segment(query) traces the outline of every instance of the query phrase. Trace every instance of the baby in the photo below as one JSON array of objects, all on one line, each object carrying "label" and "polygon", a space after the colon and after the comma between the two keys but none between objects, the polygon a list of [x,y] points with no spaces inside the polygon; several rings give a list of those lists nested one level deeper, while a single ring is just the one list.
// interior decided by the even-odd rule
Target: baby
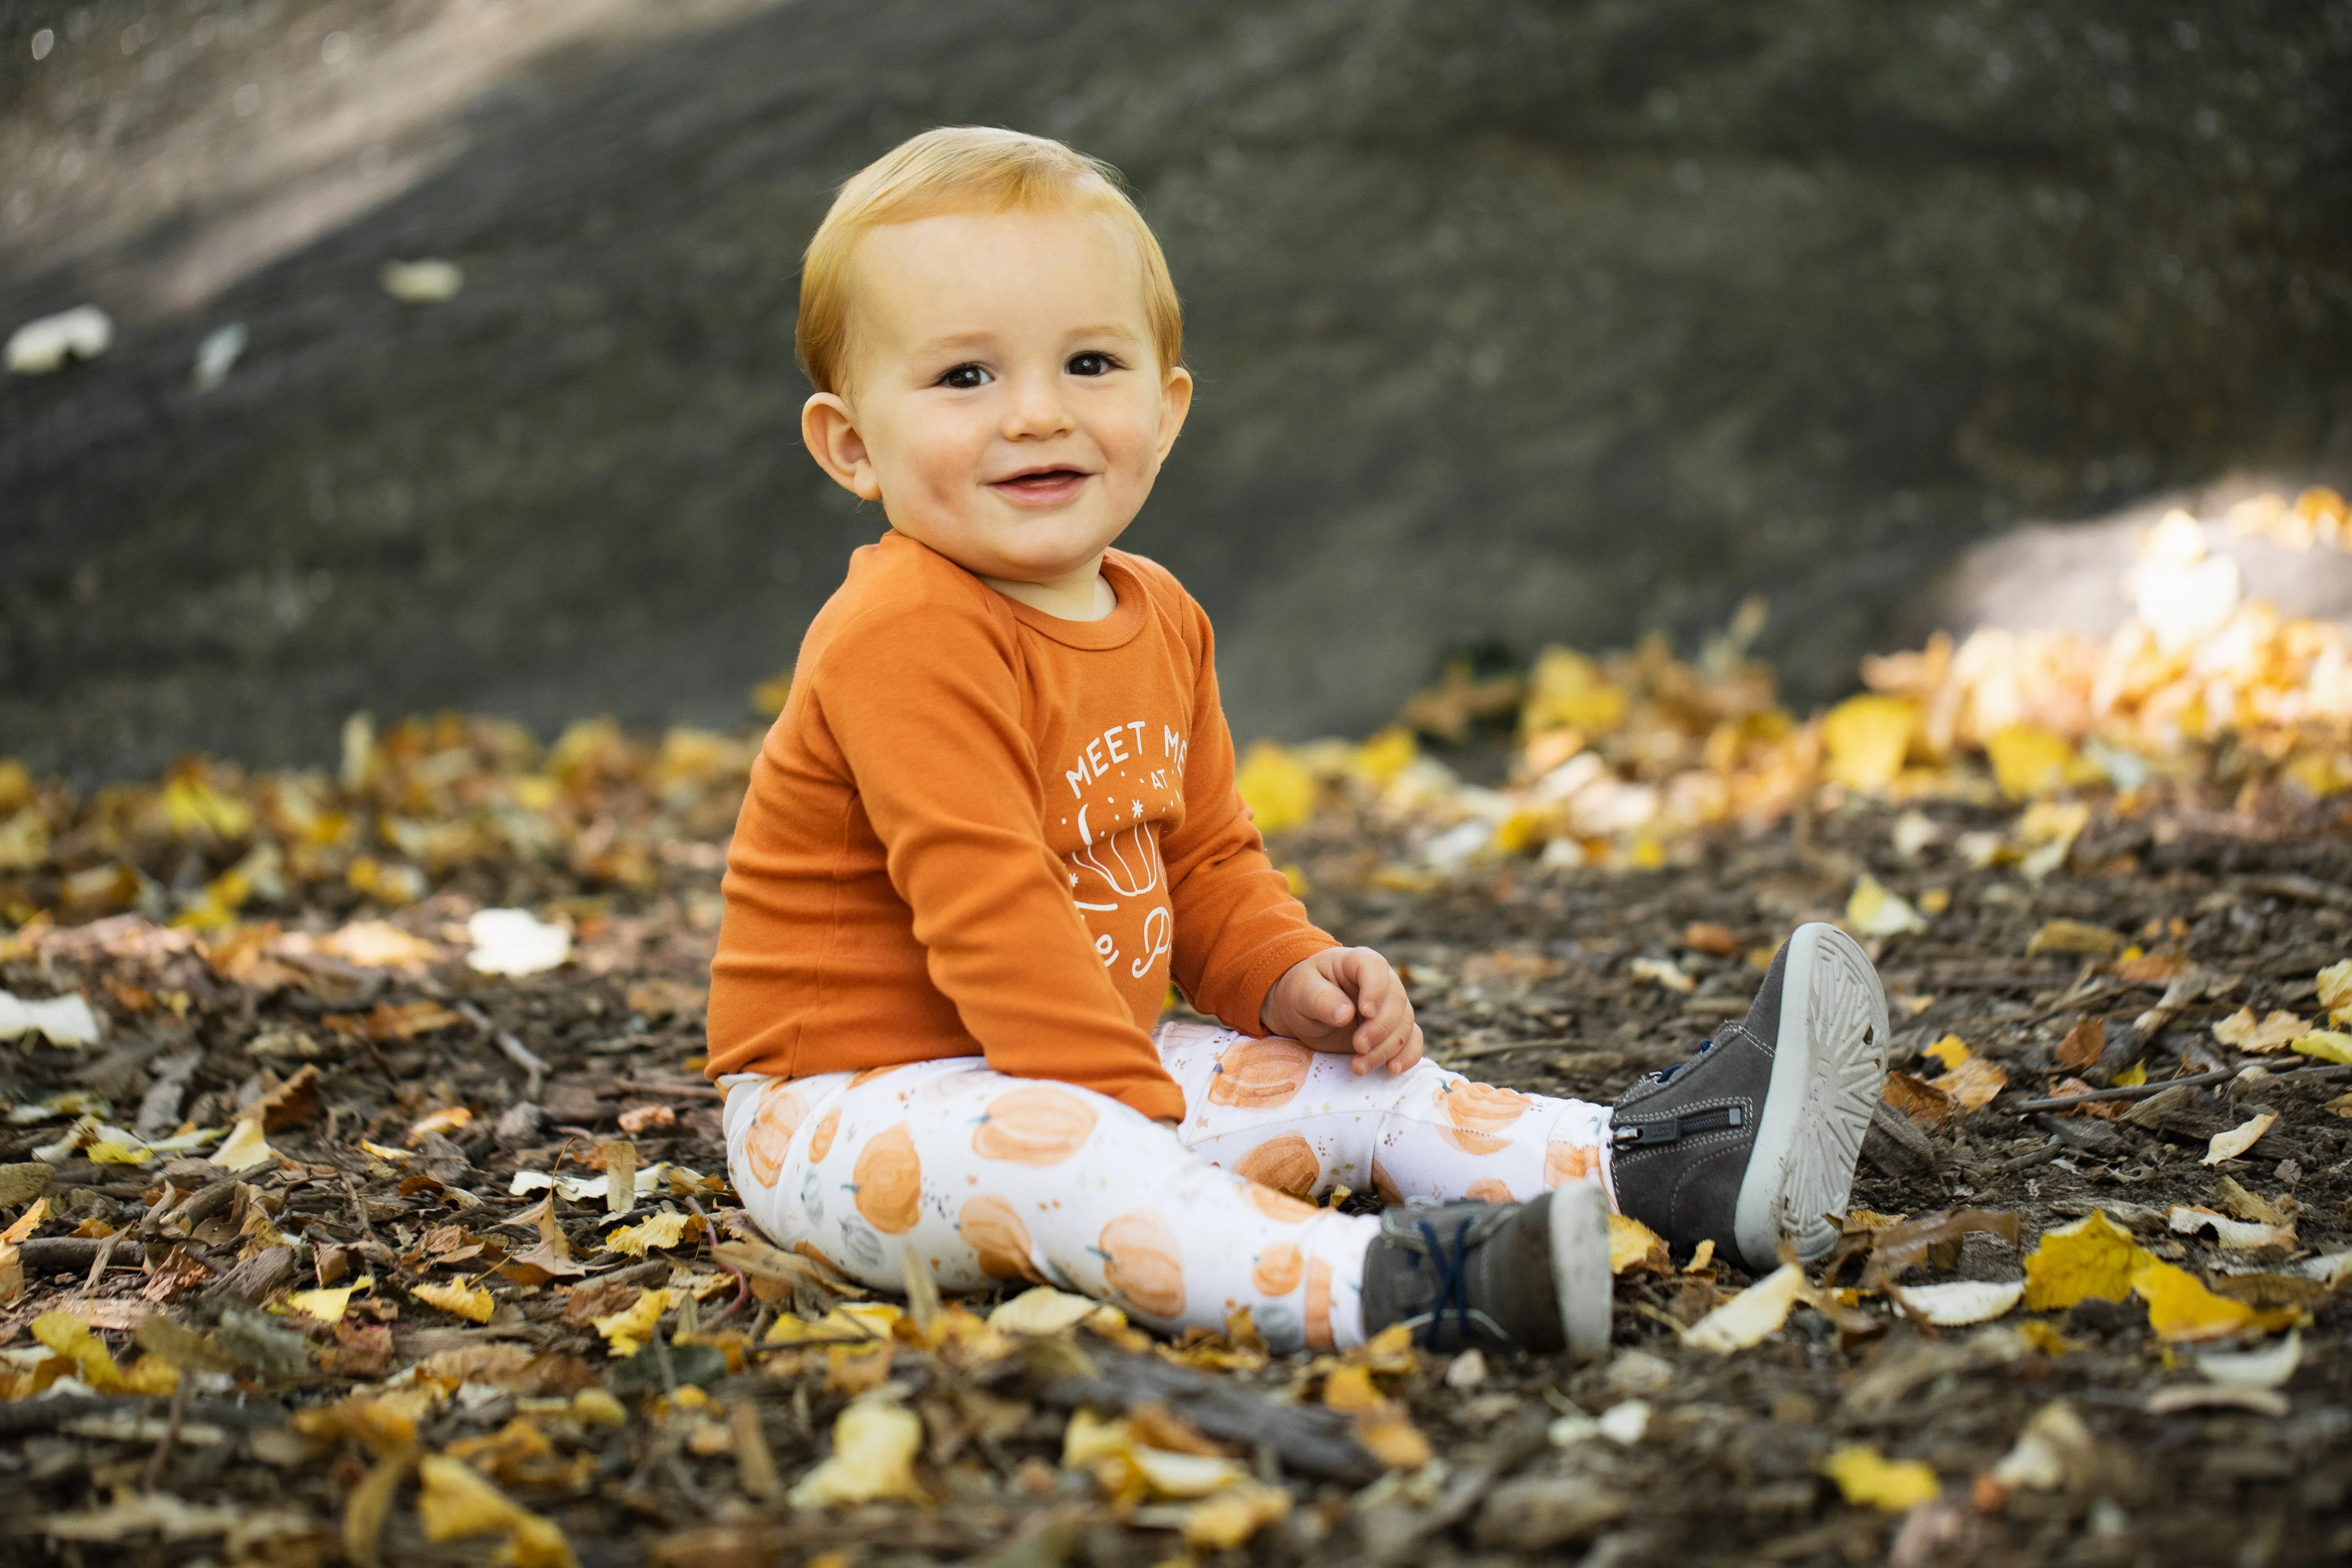
[{"label": "baby", "polygon": [[[941,129],[911,139],[846,183],[808,247],[798,324],[807,450],[833,479],[888,518],[805,635],[787,702],[762,746],[730,855],[709,1011],[709,1073],[723,1089],[730,1175],[753,1221],[775,1239],[874,1286],[898,1285],[910,1248],[951,1291],[1042,1281],[1113,1302],[1156,1328],[1221,1327],[1241,1307],[1277,1348],[1348,1346],[1402,1321],[1431,1346],[1603,1352],[1612,1306],[1605,1218],[1612,1202],[1686,1251],[1706,1238],[1754,1269],[1828,1248],[1885,1070],[1886,1016],[1878,978],[1853,940],[1823,924],[1800,928],[1774,961],[1752,1011],[1684,1064],[1635,1084],[1613,1107],[1488,1087],[1429,1063],[1405,989],[1388,961],[1320,931],[1267,858],[1236,791],[1208,616],[1164,568],[1111,547],[1140,510],[1191,405],[1177,298],[1159,244],[1107,166],[1047,140],[1002,130]],[[1301,1202],[1341,1183],[1391,1205],[1378,1219]],[[1155,1024],[1171,984],[1225,1027]]]}]

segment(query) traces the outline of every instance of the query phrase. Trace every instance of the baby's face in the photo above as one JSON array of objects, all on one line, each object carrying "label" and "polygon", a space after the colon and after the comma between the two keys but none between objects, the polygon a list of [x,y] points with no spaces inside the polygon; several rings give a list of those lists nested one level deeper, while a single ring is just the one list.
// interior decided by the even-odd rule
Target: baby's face
[{"label": "baby's face", "polygon": [[875,229],[863,239],[856,261],[856,296],[849,321],[847,385],[810,399],[803,425],[812,453],[848,489],[883,505],[891,525],[981,575],[1041,584],[1087,570],[1140,510],[1190,405],[1190,374],[1158,363],[1146,318],[1141,263],[1112,220],[1090,213],[950,214]]}]

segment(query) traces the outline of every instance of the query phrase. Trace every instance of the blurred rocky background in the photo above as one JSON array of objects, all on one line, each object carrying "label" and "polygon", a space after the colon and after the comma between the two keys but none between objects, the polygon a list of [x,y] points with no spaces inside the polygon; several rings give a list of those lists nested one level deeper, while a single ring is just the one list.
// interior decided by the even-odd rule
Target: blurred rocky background
[{"label": "blurred rocky background", "polygon": [[[940,122],[1000,122],[1063,137],[1122,166],[1171,255],[1202,391],[1192,426],[1129,544],[1173,566],[1217,616],[1227,702],[1243,736],[1370,730],[1452,655],[1521,658],[1549,640],[1606,647],[1662,628],[1687,649],[1755,595],[1770,607],[1757,644],[1801,702],[1850,689],[1858,656],[2040,599],[2095,630],[2130,549],[2128,526],[2013,531],[2265,483],[2344,482],[2352,458],[2352,4],[2291,3],[1599,4],[824,0],[19,0],[0,12],[0,329],[86,303],[112,318],[112,343],[93,362],[0,379],[0,752],[90,781],[200,748],[262,763],[331,761],[344,716],[463,707],[554,727],[600,710],[633,725],[738,723],[877,520],[829,487],[798,449],[790,340],[798,253],[837,182],[902,136]],[[2332,582],[2292,563],[2248,571],[2326,600]]]}]

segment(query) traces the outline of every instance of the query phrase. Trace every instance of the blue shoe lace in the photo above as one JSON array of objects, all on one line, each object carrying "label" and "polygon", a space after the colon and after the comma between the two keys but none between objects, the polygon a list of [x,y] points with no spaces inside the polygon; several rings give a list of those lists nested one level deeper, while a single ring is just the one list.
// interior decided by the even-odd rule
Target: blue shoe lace
[{"label": "blue shoe lace", "polygon": [[1710,1038],[1702,1042],[1698,1051],[1693,1058],[1664,1068],[1655,1075],[1655,1081],[1662,1084],[1671,1081],[1673,1077],[1711,1050],[1716,1041]]},{"label": "blue shoe lace", "polygon": [[1466,1217],[1457,1222],[1450,1248],[1440,1237],[1435,1226],[1424,1219],[1416,1225],[1428,1247],[1433,1265],[1438,1270],[1437,1300],[1420,1340],[1424,1348],[1435,1347],[1447,1311],[1454,1313],[1459,1337],[1466,1342],[1470,1338],[1471,1321],[1466,1277],[1467,1234],[1473,1221]]}]

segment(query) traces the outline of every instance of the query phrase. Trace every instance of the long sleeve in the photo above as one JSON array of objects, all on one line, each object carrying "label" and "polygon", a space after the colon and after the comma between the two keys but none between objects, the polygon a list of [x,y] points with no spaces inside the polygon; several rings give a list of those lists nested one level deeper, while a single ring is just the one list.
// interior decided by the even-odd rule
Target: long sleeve
[{"label": "long sleeve", "polygon": [[1261,1033],[1264,1001],[1273,984],[1294,964],[1338,942],[1313,924],[1282,872],[1273,866],[1234,785],[1234,749],[1222,708],[1214,668],[1213,634],[1206,615],[1188,601],[1199,649],[1193,718],[1183,773],[1186,817],[1163,845],[1174,911],[1173,978],[1195,1007],[1217,1016],[1230,1027],[1253,1035]]},{"label": "long sleeve", "polygon": [[888,882],[908,908],[931,982],[949,1000],[992,1068],[1014,1075],[1058,1079],[1102,1091],[1152,1117],[1181,1117],[1182,1097],[1103,970],[1060,863],[1045,840],[1040,763],[1024,722],[1024,689],[1012,632],[978,611],[944,610],[913,628],[902,618],[866,616],[841,628],[814,673],[816,713],[854,777],[856,800],[883,847]]}]

